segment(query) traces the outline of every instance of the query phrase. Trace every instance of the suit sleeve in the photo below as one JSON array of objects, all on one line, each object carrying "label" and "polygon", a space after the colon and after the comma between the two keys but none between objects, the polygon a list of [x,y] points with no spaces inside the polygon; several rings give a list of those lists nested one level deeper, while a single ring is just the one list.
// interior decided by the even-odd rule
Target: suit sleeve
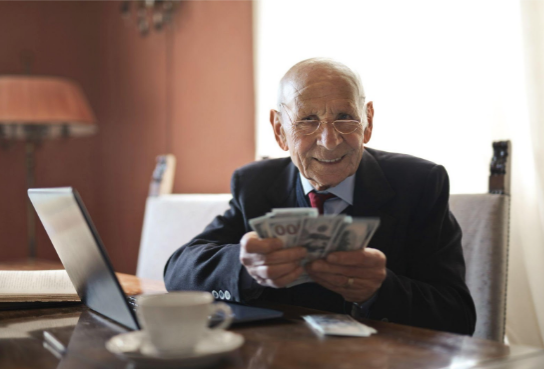
[{"label": "suit sleeve", "polygon": [[231,183],[231,190],[234,198],[230,201],[230,208],[222,216],[218,216],[203,231],[187,244],[175,251],[166,264],[164,274],[165,285],[168,291],[181,290],[196,290],[214,292],[223,291],[226,296],[231,296],[230,300],[241,302],[255,298],[261,293],[263,288],[252,279],[239,261],[240,245],[239,241],[246,232],[245,223],[237,192],[239,188],[237,182],[237,175],[235,171]]},{"label": "suit sleeve", "polygon": [[449,179],[443,166],[435,166],[430,172],[411,224],[409,228],[407,247],[408,252],[408,269],[400,275],[388,269],[387,276],[378,293],[377,298],[370,309],[370,318],[469,335],[474,332],[476,317],[474,304],[464,280],[465,274],[465,266],[461,243],[461,229],[448,208],[449,194]]}]

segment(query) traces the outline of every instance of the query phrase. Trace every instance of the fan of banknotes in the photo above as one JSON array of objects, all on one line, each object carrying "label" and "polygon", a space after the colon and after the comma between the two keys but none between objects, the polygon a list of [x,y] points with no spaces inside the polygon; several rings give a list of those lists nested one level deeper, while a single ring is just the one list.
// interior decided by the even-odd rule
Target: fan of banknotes
[{"label": "fan of banknotes", "polygon": [[[317,209],[313,208],[283,208],[275,209],[263,216],[252,219],[248,222],[261,239],[274,237],[282,240],[286,248],[298,246],[305,247],[308,252],[303,264],[318,259],[323,258],[332,252],[361,250],[367,246],[380,223],[379,218],[355,218],[345,215],[329,215],[319,216]],[[287,287],[303,283],[311,282],[310,276],[304,274]]]}]

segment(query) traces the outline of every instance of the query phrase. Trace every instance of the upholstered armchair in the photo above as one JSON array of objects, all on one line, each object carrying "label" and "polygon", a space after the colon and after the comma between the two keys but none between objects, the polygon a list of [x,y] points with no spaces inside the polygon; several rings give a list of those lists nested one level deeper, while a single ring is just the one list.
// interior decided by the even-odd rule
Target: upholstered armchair
[{"label": "upholstered armchair", "polygon": [[450,196],[450,208],[462,228],[463,234],[462,242],[466,264],[466,281],[476,305],[477,317],[475,337],[493,340],[502,342],[504,338],[506,310],[507,269],[509,230],[510,194],[510,164],[511,146],[510,141],[493,142],[494,155],[491,161],[489,183],[489,193],[479,194],[458,194]]}]

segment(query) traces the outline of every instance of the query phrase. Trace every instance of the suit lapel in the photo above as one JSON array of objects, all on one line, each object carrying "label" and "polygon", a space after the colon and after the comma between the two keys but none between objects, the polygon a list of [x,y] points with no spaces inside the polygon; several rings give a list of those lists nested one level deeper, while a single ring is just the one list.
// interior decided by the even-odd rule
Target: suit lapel
[{"label": "suit lapel", "polygon": [[396,195],[375,157],[367,150],[365,150],[359,167],[356,174],[356,181],[354,195],[353,217],[380,217],[380,226],[370,242],[369,247],[375,248],[380,250],[389,256],[395,251],[393,245],[396,232],[397,220],[388,210],[388,205]]},{"label": "suit lapel", "polygon": [[369,151],[365,150],[363,153],[362,160],[356,173],[353,209],[353,216],[377,216],[384,205],[395,196],[395,193],[385,176],[377,161]]},{"label": "suit lapel", "polygon": [[266,194],[267,199],[270,203],[272,208],[297,207],[297,200],[296,191],[298,170],[291,160],[289,163],[274,182],[269,188]]}]

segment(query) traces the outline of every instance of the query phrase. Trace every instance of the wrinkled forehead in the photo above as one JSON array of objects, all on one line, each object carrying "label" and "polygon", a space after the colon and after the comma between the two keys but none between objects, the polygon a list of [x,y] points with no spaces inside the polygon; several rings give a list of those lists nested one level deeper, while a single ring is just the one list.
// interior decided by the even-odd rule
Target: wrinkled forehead
[{"label": "wrinkled forehead", "polygon": [[303,71],[284,77],[280,85],[279,98],[280,102],[292,108],[301,108],[307,106],[314,106],[336,104],[357,106],[358,108],[362,108],[364,101],[364,94],[356,77],[324,69],[316,69],[318,70]]}]

